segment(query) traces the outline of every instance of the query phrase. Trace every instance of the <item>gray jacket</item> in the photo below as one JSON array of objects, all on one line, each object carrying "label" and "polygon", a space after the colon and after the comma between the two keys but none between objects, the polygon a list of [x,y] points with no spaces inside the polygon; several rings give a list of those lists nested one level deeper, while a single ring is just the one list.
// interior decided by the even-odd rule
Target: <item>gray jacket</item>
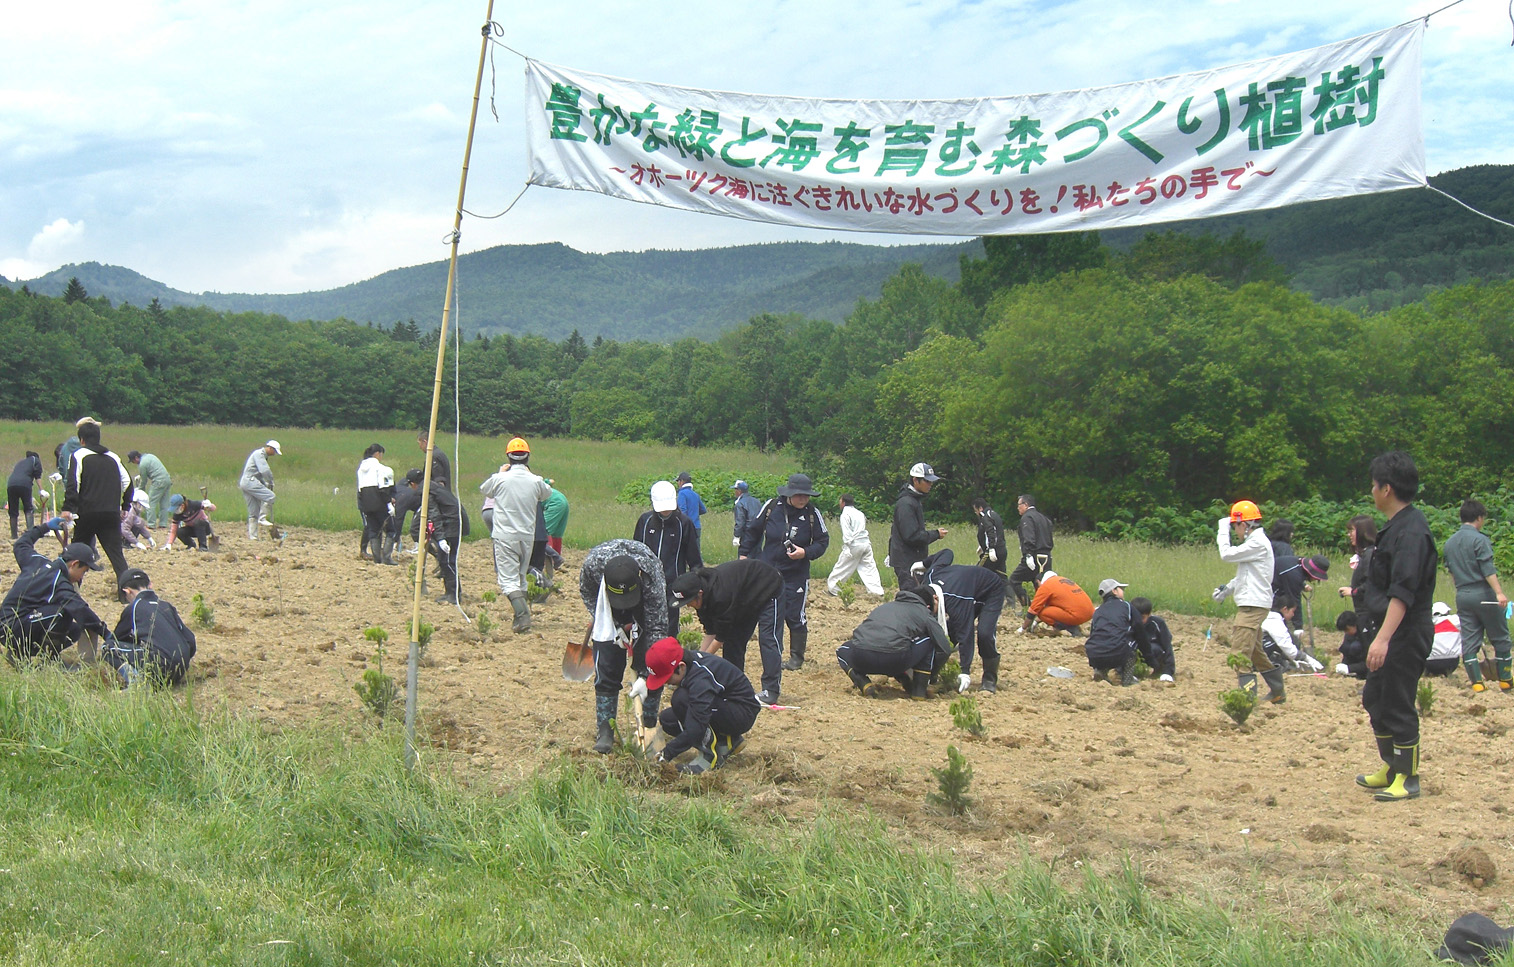
[{"label": "gray jacket", "polygon": [[260,484],[273,490],[274,480],[264,447],[260,446],[249,455],[243,470],[240,485],[245,486],[252,484]]}]

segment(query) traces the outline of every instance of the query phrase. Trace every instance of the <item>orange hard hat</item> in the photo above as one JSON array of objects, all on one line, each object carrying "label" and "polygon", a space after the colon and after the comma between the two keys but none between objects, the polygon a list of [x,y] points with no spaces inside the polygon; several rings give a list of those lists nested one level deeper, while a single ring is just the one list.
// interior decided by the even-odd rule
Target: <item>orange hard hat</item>
[{"label": "orange hard hat", "polygon": [[1256,503],[1250,500],[1240,500],[1232,504],[1230,511],[1230,518],[1232,522],[1252,521],[1261,519],[1262,515]]},{"label": "orange hard hat", "polygon": [[530,453],[530,449],[529,445],[525,439],[520,437],[515,437],[508,442],[507,447],[507,453]]}]

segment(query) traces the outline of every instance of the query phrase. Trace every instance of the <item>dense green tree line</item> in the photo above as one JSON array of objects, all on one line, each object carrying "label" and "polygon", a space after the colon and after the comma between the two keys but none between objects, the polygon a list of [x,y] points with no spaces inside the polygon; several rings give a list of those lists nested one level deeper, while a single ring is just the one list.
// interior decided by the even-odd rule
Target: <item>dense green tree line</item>
[{"label": "dense green tree line", "polygon": [[[1123,254],[1109,252],[1091,235],[985,239],[985,259],[964,258],[959,284],[905,266],[839,325],[792,315],[762,314],[711,342],[688,339],[669,344],[506,336],[463,343],[458,391],[464,430],[795,449],[797,463],[877,497],[889,496],[912,461],[927,458],[950,477],[945,496],[955,505],[983,492],[1005,507],[1017,492],[1031,490],[1054,517],[1089,525],[1167,507],[1181,513],[1242,496],[1269,501],[1355,498],[1371,454],[1401,446],[1419,459],[1430,499],[1443,503],[1497,488],[1514,450],[1514,282],[1463,285],[1379,315],[1363,316],[1296,294],[1258,241],[1152,235]],[[76,290],[63,300],[0,289],[0,417],[70,419],[86,411],[114,421],[390,428],[420,426],[427,419],[437,337],[409,323],[384,327],[186,308],[115,306]],[[443,424],[452,424],[451,400],[443,400]]]}]

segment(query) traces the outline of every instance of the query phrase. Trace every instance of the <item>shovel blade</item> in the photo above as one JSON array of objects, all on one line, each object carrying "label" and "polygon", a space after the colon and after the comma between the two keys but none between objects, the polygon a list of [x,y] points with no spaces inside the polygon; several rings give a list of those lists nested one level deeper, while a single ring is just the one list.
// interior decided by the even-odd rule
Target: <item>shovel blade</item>
[{"label": "shovel blade", "polygon": [[592,645],[569,641],[565,649],[562,666],[563,677],[568,681],[583,682],[590,680],[594,674],[594,657]]}]

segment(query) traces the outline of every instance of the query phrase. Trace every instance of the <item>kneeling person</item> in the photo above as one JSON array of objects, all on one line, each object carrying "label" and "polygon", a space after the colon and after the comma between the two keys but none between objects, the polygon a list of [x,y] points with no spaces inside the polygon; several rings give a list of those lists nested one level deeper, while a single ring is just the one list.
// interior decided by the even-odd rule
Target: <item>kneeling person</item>
[{"label": "kneeling person", "polygon": [[36,551],[35,545],[46,533],[63,529],[62,518],[32,527],[12,546],[21,573],[0,604],[0,634],[8,658],[14,663],[19,659],[38,656],[54,660],[65,649],[88,635],[90,642],[84,653],[92,654],[97,640],[108,629],[80,595],[79,586],[87,572],[103,570],[94,547],[80,542],[68,544],[58,559],[52,560]]},{"label": "kneeling person", "polygon": [[[747,558],[724,563],[715,568],[699,567],[681,574],[670,586],[670,595],[675,605],[693,607],[705,631],[700,651],[718,654],[744,673],[747,648],[754,631],[757,635],[762,668],[762,688],[770,694],[778,693],[781,679],[781,646],[776,632],[781,618],[780,597],[785,585],[781,573],[763,561]],[[669,631],[676,631],[676,623],[670,622]]]},{"label": "kneeling person", "polygon": [[115,640],[108,643],[102,651],[103,658],[115,671],[123,688],[141,680],[156,684],[180,684],[196,651],[196,640],[193,632],[184,625],[173,605],[158,598],[147,573],[139,568],[128,568],[118,581],[119,597],[125,606],[114,633]]},{"label": "kneeling person", "polygon": [[913,700],[924,700],[928,697],[927,686],[932,675],[944,665],[951,648],[946,632],[937,618],[935,592],[928,584],[912,590],[899,591],[893,601],[880,604],[858,626],[849,640],[836,650],[838,661],[856,687],[869,697],[877,695],[876,687],[866,676],[878,674],[891,676],[905,686]]},{"label": "kneeling person", "polygon": [[1101,603],[1093,614],[1084,647],[1096,681],[1109,681],[1108,674],[1112,669],[1120,672],[1120,685],[1127,686],[1135,684],[1134,668],[1138,652],[1149,650],[1146,626],[1131,603],[1124,600],[1123,589],[1128,586],[1111,577],[1102,581],[1099,587]]},{"label": "kneeling person", "polygon": [[740,669],[720,656],[682,648],[674,637],[657,640],[646,652],[649,691],[672,685],[675,689],[668,706],[657,719],[670,738],[659,754],[659,761],[670,762],[691,748],[698,751],[692,762],[677,766],[680,773],[695,774],[723,766],[730,757],[741,750],[761,708],[749,679]]},{"label": "kneeling person", "polygon": [[1175,674],[1175,658],[1171,632],[1164,618],[1152,614],[1153,606],[1149,598],[1137,597],[1130,602],[1146,629],[1146,647],[1141,653],[1144,660],[1162,683],[1173,683]]}]

